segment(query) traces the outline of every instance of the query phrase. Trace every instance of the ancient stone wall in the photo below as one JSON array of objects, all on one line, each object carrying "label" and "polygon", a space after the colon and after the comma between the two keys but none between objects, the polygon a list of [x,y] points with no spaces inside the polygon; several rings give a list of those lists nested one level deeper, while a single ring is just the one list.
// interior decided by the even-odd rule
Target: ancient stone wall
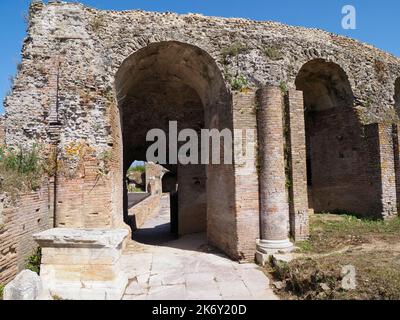
[{"label": "ancient stone wall", "polygon": [[308,142],[310,150],[309,157],[312,175],[308,180],[311,186],[313,209],[317,212],[328,212],[336,210],[346,211],[368,216],[371,212],[374,199],[370,197],[373,191],[371,187],[374,177],[369,176],[369,161],[368,146],[363,138],[364,132],[351,108],[335,108],[315,113],[309,121]]},{"label": "ancient stone wall", "polygon": [[56,203],[56,227],[89,228],[108,228],[115,227],[110,214],[113,206],[110,195],[110,180],[107,172],[101,170],[97,159],[87,155],[86,154],[76,172],[71,173],[70,177],[68,173],[62,174],[61,171],[64,165],[59,160],[59,171],[56,184],[55,195],[55,199],[51,199]]},{"label": "ancient stone wall", "polygon": [[16,203],[13,206],[4,195],[0,195],[0,283],[5,284],[12,280],[26,265],[28,257],[35,253],[37,245],[34,241],[32,235],[39,232],[49,229],[53,227],[53,217],[52,213],[49,209],[49,196],[48,185],[45,183],[39,191],[29,193],[20,195]]},{"label": "ancient stone wall", "polygon": [[54,3],[47,5],[36,3],[31,6],[28,36],[24,44],[21,67],[16,79],[12,95],[6,99],[9,128],[8,143],[12,144],[39,139],[46,141],[48,137],[47,128],[52,115],[56,114],[63,127],[64,135],[62,139],[66,142],[84,138],[99,148],[107,148],[107,133],[110,123],[107,114],[107,101],[112,98],[114,78],[121,63],[134,52],[150,43],[173,40],[195,45],[207,51],[217,62],[227,79],[241,75],[252,85],[273,84],[278,85],[283,81],[293,88],[295,78],[302,65],[312,59],[319,58],[338,63],[348,74],[357,103],[371,122],[388,117],[388,110],[393,107],[394,83],[400,72],[399,59],[372,47],[347,38],[321,31],[282,25],[277,23],[252,21],[244,19],[229,19],[205,17],[200,15],[178,15],[171,13],[155,13],[139,11],[128,11],[122,12],[94,10],[78,4]]},{"label": "ancient stone wall", "polygon": [[400,210],[400,138],[399,134],[400,130],[399,125],[395,124],[392,128],[393,138],[392,136],[394,147],[393,146],[394,154],[394,161],[395,179],[396,191],[397,211],[399,214]]},{"label": "ancient stone wall", "polygon": [[161,194],[156,194],[149,197],[140,202],[128,210],[129,223],[132,229],[135,230],[142,227],[146,220],[148,220],[151,216],[155,214],[159,211],[160,207]]},{"label": "ancient stone wall", "polygon": [[261,240],[284,241],[289,238],[290,224],[289,207],[285,166],[285,158],[284,145],[285,141],[284,128],[284,98],[282,92],[279,87],[267,86],[259,90],[258,94],[259,98],[258,125],[260,168],[259,181],[260,179],[260,218]]},{"label": "ancient stone wall", "polygon": [[146,190],[148,193],[160,195],[162,194],[162,179],[167,170],[161,166],[151,163],[147,163],[145,164],[146,172]]},{"label": "ancient stone wall", "polygon": [[303,92],[295,90],[290,90],[286,95],[285,111],[286,155],[287,167],[286,169],[287,181],[290,215],[291,233],[296,241],[307,239],[309,235],[309,211],[307,183],[306,146],[306,133],[305,128]]},{"label": "ancient stone wall", "polygon": [[396,150],[395,144],[397,139],[393,135],[393,126],[385,124],[372,124],[365,127],[365,139],[367,143],[369,152],[368,157],[369,161],[368,172],[370,179],[371,193],[369,194],[370,200],[370,213],[380,218],[389,218],[398,214],[397,209],[396,186],[396,180],[395,171],[398,166],[395,162],[397,158],[395,154]]},{"label": "ancient stone wall", "polygon": [[[256,245],[256,240],[260,238],[259,215],[259,186],[257,166],[257,146],[257,122],[256,117],[258,104],[255,90],[251,90],[233,94],[233,118],[235,130],[241,130],[235,132],[235,146],[234,154],[235,164],[235,202],[237,249],[236,249],[240,258],[253,259]],[[236,137],[236,136],[240,132],[242,136]],[[241,144],[240,148],[237,144]]]},{"label": "ancient stone wall", "polygon": [[206,232],[207,224],[207,204],[206,181],[206,167],[203,165],[178,165],[178,192],[179,196],[178,207],[178,217],[179,235],[184,235],[193,233]]},{"label": "ancient stone wall", "polygon": [[5,145],[5,125],[4,116],[0,115],[0,147]]},{"label": "ancient stone wall", "polygon": [[[371,46],[323,31],[288,26],[269,22],[258,22],[242,19],[212,18],[194,14],[183,15],[137,11],[104,11],[92,9],[79,4],[53,2],[47,5],[35,1],[30,10],[28,36],[24,42],[21,65],[10,96],[6,98],[6,142],[10,147],[38,143],[44,146],[48,144],[56,146],[60,168],[56,176],[56,219],[61,225],[81,227],[114,227],[123,224],[123,134],[121,125],[122,111],[117,100],[125,92],[115,84],[117,73],[123,64],[129,74],[131,62],[128,58],[142,49],[159,43],[174,43],[178,53],[186,51],[179,44],[191,45],[191,57],[201,57],[202,61],[215,61],[219,72],[223,75],[225,83],[217,88],[229,87],[228,95],[240,90],[238,83],[254,89],[267,84],[294,89],[296,77],[304,64],[315,59],[334,62],[345,71],[354,96],[354,105],[359,121],[363,124],[382,122],[392,123],[398,120],[394,111],[395,81],[400,75],[400,60]],[[247,255],[246,243],[241,250],[236,244],[249,241],[238,228],[242,222],[235,216],[240,210],[238,200],[245,184],[235,177],[235,166],[207,167],[207,191],[208,235],[210,241],[232,256]],[[208,92],[213,100],[205,94],[198,96],[206,108],[206,121],[218,129],[232,128],[233,122],[228,104],[221,106],[221,101],[229,102],[231,96],[222,98],[214,85]],[[210,63],[198,72],[201,77],[199,89],[206,87],[204,78],[211,84],[219,76]],[[81,154],[74,144],[86,145],[90,150],[89,154]],[[252,191],[256,184],[251,173],[248,180]],[[250,111],[244,108],[244,122]],[[136,67],[147,69],[137,61]],[[253,214],[248,210],[242,217]],[[257,208],[253,202],[251,210]],[[250,239],[257,235],[253,231]],[[224,193],[215,192],[222,189]]]}]

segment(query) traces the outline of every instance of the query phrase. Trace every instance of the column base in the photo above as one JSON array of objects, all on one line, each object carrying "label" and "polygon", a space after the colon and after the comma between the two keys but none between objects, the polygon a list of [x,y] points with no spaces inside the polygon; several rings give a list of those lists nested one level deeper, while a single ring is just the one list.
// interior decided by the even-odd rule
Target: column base
[{"label": "column base", "polygon": [[264,266],[269,262],[270,257],[276,254],[285,253],[289,253],[294,250],[294,246],[292,242],[288,239],[284,240],[257,240],[257,244],[256,259],[257,264]]}]

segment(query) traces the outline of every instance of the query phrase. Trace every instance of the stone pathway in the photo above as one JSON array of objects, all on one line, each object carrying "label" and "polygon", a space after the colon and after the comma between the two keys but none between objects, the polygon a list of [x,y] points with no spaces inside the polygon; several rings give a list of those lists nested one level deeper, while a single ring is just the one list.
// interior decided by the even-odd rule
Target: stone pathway
[{"label": "stone pathway", "polygon": [[[130,281],[124,296],[123,300],[255,300],[276,300],[277,298],[269,287],[269,280],[255,263],[242,264],[232,261],[222,254],[215,252],[210,252],[210,248],[206,244],[206,238],[204,234],[196,234],[183,237],[178,240],[171,240],[168,227],[169,211],[165,197],[162,202],[162,207],[159,214],[149,219],[143,227],[135,236],[136,241],[140,240],[143,244],[132,242],[125,251],[123,257],[123,268],[128,273]],[[153,235],[154,245],[150,239]]]}]

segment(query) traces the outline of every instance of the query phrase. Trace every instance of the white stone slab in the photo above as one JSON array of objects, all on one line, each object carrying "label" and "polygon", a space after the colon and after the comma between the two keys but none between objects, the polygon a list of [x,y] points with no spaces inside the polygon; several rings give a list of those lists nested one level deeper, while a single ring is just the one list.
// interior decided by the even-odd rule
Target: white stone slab
[{"label": "white stone slab", "polygon": [[57,246],[66,247],[86,247],[95,248],[97,247],[118,248],[129,234],[128,230],[124,229],[109,230],[95,229],[80,229],[56,228],[32,235],[36,242],[42,247],[53,247]]}]

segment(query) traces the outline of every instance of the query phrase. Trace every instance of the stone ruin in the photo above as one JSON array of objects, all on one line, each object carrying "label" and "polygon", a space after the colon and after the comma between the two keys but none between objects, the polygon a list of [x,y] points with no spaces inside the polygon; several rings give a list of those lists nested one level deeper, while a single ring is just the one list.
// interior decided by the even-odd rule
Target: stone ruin
[{"label": "stone ruin", "polygon": [[[127,207],[125,180],[127,169],[134,160],[145,161],[147,148],[146,133],[153,128],[168,129],[168,121],[178,121],[178,128],[207,129],[254,129],[257,133],[256,143],[245,147],[255,149],[254,154],[245,158],[245,163],[239,163],[235,152],[233,165],[168,165],[170,184],[179,186],[179,235],[206,231],[208,242],[236,260],[253,260],[256,253],[261,260],[271,252],[292,247],[289,237],[299,241],[308,238],[308,217],[312,212],[335,211],[387,219],[397,215],[400,196],[399,122],[400,100],[400,59],[369,45],[324,31],[242,19],[211,18],[196,14],[183,15],[137,11],[100,11],[79,4],[54,1],[47,5],[35,0],[30,8],[28,33],[22,49],[22,61],[10,95],[5,100],[6,115],[0,122],[5,131],[4,142],[9,148],[40,144],[43,159],[55,154],[56,171],[45,178],[40,199],[47,209],[44,215],[49,222],[33,229],[29,235],[52,227],[58,228],[35,236],[44,247],[44,270],[61,270],[56,277],[51,271],[45,274],[46,280],[56,292],[62,293],[68,278],[75,281],[73,294],[87,298],[87,290],[101,290],[94,295],[104,297],[104,290],[115,298],[124,282],[118,273],[118,258],[130,231],[126,223]],[[107,270],[102,269],[102,260],[89,260],[97,248],[88,248],[85,241],[94,237],[106,254]],[[79,289],[78,281],[90,283],[105,281],[109,284]],[[12,228],[13,232],[0,232],[0,237],[10,239],[20,231]]]}]

